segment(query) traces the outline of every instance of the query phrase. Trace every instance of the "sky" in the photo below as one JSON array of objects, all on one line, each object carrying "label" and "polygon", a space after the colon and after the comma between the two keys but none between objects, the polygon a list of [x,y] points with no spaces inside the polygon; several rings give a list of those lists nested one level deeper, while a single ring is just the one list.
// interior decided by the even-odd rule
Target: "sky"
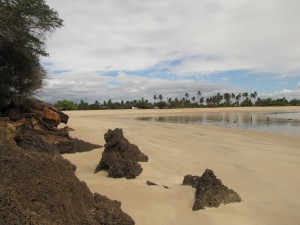
[{"label": "sky", "polygon": [[47,4],[58,11],[60,16],[64,21],[64,26],[47,37],[47,49],[50,57],[42,58],[42,62],[48,73],[43,90],[37,95],[44,100],[50,102],[66,99],[78,102],[82,100],[90,102],[97,100],[102,101],[110,99],[114,101],[131,100],[144,98],[153,101],[153,95],[163,94],[164,98],[183,98],[186,92],[196,97],[199,90],[205,98],[218,92],[222,93],[257,92],[260,97],[283,98],[300,98],[300,0],[153,0],[63,0],[46,0]]}]

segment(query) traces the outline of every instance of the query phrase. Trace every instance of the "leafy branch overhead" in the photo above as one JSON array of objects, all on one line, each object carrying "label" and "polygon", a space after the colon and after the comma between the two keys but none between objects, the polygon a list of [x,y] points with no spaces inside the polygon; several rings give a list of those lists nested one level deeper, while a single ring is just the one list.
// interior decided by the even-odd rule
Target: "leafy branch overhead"
[{"label": "leafy branch overhead", "polygon": [[26,97],[33,94],[42,87],[42,80],[46,77],[46,73],[40,62],[39,57],[48,55],[45,48],[46,35],[52,32],[57,28],[62,27],[63,23],[62,19],[59,19],[58,12],[48,6],[44,0],[0,0],[0,71],[1,75],[0,82],[0,99],[2,104],[6,104],[18,97]]},{"label": "leafy branch overhead", "polygon": [[37,55],[41,55],[45,56],[48,55],[45,49],[45,35],[49,32],[53,32],[57,28],[61,27],[63,23],[62,19],[58,18],[58,13],[47,5],[44,0],[1,0],[0,24],[1,28],[1,38],[9,42],[16,42],[24,45],[19,47],[24,47],[32,51]]}]

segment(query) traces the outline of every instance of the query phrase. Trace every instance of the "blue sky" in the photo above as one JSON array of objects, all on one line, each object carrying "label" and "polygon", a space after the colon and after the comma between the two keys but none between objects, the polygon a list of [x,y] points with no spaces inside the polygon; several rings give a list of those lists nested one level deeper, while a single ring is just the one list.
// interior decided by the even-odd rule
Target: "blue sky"
[{"label": "blue sky", "polygon": [[153,94],[162,94],[166,97],[183,97],[187,91],[192,97],[200,90],[205,97],[218,92],[250,92],[257,91],[261,97],[286,98],[300,98],[300,30],[297,25],[300,20],[300,1],[296,0],[193,0],[155,0],[151,1],[141,0],[93,0],[85,1],[75,0],[71,1],[47,0],[48,4],[57,10],[64,21],[64,27],[51,35],[47,42],[48,49],[50,56],[42,59],[49,75],[39,96],[45,100],[52,102],[66,98],[75,101],[82,99],[91,102],[97,100],[103,101],[109,99],[117,101],[134,99],[143,97],[152,100]]}]

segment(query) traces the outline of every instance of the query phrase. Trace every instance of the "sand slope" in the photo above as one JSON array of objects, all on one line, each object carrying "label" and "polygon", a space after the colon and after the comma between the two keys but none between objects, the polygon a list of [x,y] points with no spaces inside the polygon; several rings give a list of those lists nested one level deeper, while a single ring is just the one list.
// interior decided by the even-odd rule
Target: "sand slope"
[{"label": "sand slope", "polygon": [[[134,120],[136,116],[144,115],[193,113],[204,111],[216,111],[221,109],[182,109],[184,110],[127,110],[105,111],[84,111],[68,112],[71,118],[69,125],[77,130],[70,135],[93,143],[104,145],[103,135],[108,129],[123,128],[124,136],[132,143],[138,145],[142,152],[149,156],[149,162],[141,164],[144,170],[140,176],[133,180],[107,178],[107,173],[103,171],[93,175],[94,170],[99,162],[103,149],[97,149],[91,152],[63,155],[77,166],[76,176],[85,181],[92,191],[97,192],[122,202],[122,209],[134,219],[137,225],[174,224],[180,225],[185,224],[215,224],[272,225],[277,224],[298,225],[300,220],[300,136],[291,136],[246,130],[216,127],[207,127],[196,125],[162,123]],[[242,198],[242,202],[214,208],[193,212],[194,192],[193,188],[181,185],[184,174],[201,175],[206,168],[212,169],[218,178],[222,180],[225,185],[237,191]],[[146,186],[146,180],[171,187],[167,190],[162,186]],[[246,108],[245,110],[281,110],[285,108]],[[299,110],[299,107],[289,107],[288,110]],[[244,110],[243,109],[222,109],[220,110]]]}]

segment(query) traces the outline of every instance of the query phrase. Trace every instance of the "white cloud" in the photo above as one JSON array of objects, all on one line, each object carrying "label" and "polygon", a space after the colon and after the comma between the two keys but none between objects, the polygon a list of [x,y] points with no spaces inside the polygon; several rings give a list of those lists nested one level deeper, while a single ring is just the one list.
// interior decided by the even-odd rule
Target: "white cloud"
[{"label": "white cloud", "polygon": [[111,99],[114,101],[129,100],[140,99],[143,97],[151,102],[153,99],[153,95],[163,94],[165,101],[170,97],[174,99],[176,97],[180,99],[188,92],[192,98],[192,96],[197,97],[197,92],[201,91],[204,95],[208,96],[218,92],[222,93],[227,91],[232,92],[241,90],[222,84],[214,84],[202,81],[186,80],[170,80],[162,78],[150,78],[134,76],[130,76],[125,73],[120,73],[117,77],[108,76],[98,73],[69,72],[65,73],[62,73],[46,80],[43,90],[39,95],[43,100],[53,103],[64,98],[78,102],[82,99],[86,101],[92,102],[96,100],[104,101]]},{"label": "white cloud", "polygon": [[[51,36],[48,41],[48,50],[51,56],[43,59],[51,75],[56,70],[66,70],[71,71],[54,75],[45,81],[45,89],[39,94],[44,100],[52,102],[65,98],[77,101],[81,99],[88,101],[98,100],[103,101],[110,98],[115,101],[123,100],[131,100],[143,97],[151,101],[154,94],[161,94],[167,98],[183,97],[186,92],[196,96],[199,90],[208,96],[217,93],[245,91],[241,79],[241,87],[230,87],[228,76],[211,79],[202,76],[207,75],[214,76],[218,72],[234,70],[248,70],[257,76],[266,72],[277,76],[287,89],[294,88],[289,86],[285,77],[290,76],[300,77],[300,32],[298,28],[300,1],[296,0],[225,0],[151,0],[91,0],[87,1],[75,0],[70,1],[46,0],[48,4],[58,10],[66,25]],[[299,98],[300,82],[297,90],[284,90],[275,92],[268,88],[272,93],[262,94],[261,97],[278,97]],[[136,71],[141,72],[155,67],[161,78],[133,76],[121,71]],[[164,79],[164,70],[168,71],[168,75],[175,75],[177,80]],[[109,71],[119,71],[119,75],[115,76],[104,76]],[[189,80],[191,74],[198,80]],[[215,83],[206,82],[205,78],[215,82]]]},{"label": "white cloud", "polygon": [[[53,63],[51,69],[64,69],[86,71],[105,70],[141,70],[168,61],[180,59],[183,63],[172,66],[171,71],[179,76],[192,73],[201,74],[209,74],[216,71],[243,69],[276,73],[282,76],[299,75],[300,67],[300,32],[298,28],[300,0],[267,0],[263,1],[255,0],[185,0],[155,0],[151,1],[145,0],[91,0],[87,1],[75,0],[70,1],[46,0],[50,5],[58,10],[65,21],[65,26],[54,34],[49,40],[49,47],[50,57],[46,60]],[[206,56],[212,57],[209,61]]]},{"label": "white cloud", "polygon": [[267,93],[263,93],[259,96],[262,98],[274,98],[272,99],[282,98],[284,97],[289,100],[294,99],[299,99],[300,93],[300,89],[296,90],[293,90],[285,89],[277,92],[271,93],[265,94]]}]

